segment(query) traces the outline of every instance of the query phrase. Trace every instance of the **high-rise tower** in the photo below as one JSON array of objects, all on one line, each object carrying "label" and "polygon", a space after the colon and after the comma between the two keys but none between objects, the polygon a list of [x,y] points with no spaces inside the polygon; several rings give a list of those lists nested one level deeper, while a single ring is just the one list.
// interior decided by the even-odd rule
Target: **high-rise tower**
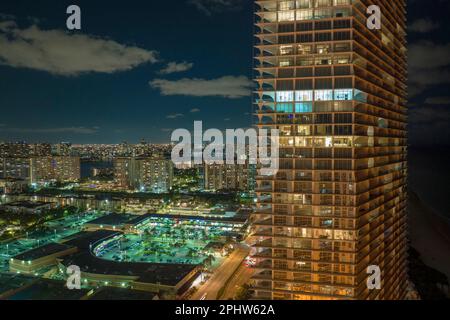
[{"label": "high-rise tower", "polygon": [[[400,299],[404,297],[407,277],[406,201],[407,153],[406,94],[406,0],[263,0],[255,1],[256,19],[255,81],[259,84],[254,95],[258,127],[280,129],[280,168],[276,176],[257,176],[257,209],[252,218],[252,255],[256,270],[253,280],[255,298],[270,299]],[[382,12],[381,30],[369,30],[367,8],[372,5],[378,5]],[[373,264],[381,269],[381,290],[367,288],[367,268]]]}]

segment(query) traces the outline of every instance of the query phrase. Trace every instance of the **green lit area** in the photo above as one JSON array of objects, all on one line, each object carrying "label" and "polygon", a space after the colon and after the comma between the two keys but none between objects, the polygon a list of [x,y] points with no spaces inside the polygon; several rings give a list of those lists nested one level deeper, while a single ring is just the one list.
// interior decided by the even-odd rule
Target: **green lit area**
[{"label": "green lit area", "polygon": [[[146,220],[132,233],[125,233],[116,240],[103,243],[96,247],[94,251],[97,256],[105,260],[133,262],[160,263],[189,264],[201,264],[213,268],[222,262],[227,252],[224,248],[242,231],[243,223],[189,218],[183,219],[166,217],[152,217]],[[68,216],[45,223],[36,230],[28,232],[22,237],[0,243],[0,272],[9,272],[9,259],[15,256],[35,248],[54,242],[60,242],[64,239],[84,230],[86,224],[97,218],[105,216],[106,213],[98,211],[90,211],[85,213]],[[34,275],[38,276],[50,271],[47,267]]]},{"label": "green lit area", "polygon": [[243,226],[230,223],[196,220],[186,220],[180,221],[176,219],[162,218],[151,218],[139,229],[138,234],[127,234],[123,236],[119,240],[107,245],[98,247],[95,251],[98,257],[109,260],[135,262],[167,263],[186,264],[201,264],[216,265],[222,260],[224,251],[216,250],[212,250],[208,245],[211,243],[219,243],[226,244],[230,239],[230,235]]},{"label": "green lit area", "polygon": [[90,211],[79,214],[64,217],[59,219],[46,222],[34,231],[27,232],[21,237],[11,240],[0,242],[0,272],[4,272],[9,270],[9,260],[10,258],[27,251],[52,242],[58,242],[62,239],[72,235],[81,231],[85,223],[106,214],[104,212],[94,211]]}]

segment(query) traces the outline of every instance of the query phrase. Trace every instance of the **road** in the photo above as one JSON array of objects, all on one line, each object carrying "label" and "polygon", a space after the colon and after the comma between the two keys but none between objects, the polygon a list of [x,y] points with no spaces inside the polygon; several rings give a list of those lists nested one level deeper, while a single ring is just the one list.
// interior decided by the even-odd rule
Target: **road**
[{"label": "road", "polygon": [[214,272],[209,280],[203,285],[199,289],[191,298],[191,300],[216,300],[219,292],[221,288],[225,285],[229,278],[233,275],[236,270],[242,263],[245,258],[249,253],[248,247],[243,246],[239,246]]},{"label": "road", "polygon": [[243,262],[233,276],[227,285],[223,295],[220,298],[220,300],[229,300],[234,298],[236,294],[238,288],[247,283],[249,283],[250,279],[254,273],[255,269],[247,267]]}]

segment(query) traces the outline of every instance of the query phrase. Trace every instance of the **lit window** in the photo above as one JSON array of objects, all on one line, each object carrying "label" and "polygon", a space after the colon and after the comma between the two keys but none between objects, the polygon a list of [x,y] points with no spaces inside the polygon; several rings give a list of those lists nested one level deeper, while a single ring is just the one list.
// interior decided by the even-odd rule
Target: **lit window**
[{"label": "lit window", "polygon": [[293,59],[289,58],[282,58],[284,59],[280,59],[279,63],[280,67],[288,67],[292,65],[293,65]]},{"label": "lit window", "polygon": [[289,103],[279,103],[277,106],[277,112],[288,113],[292,113],[293,111],[293,104]]},{"label": "lit window", "polygon": [[285,11],[294,9],[294,1],[283,1],[279,3],[279,8],[281,11]]},{"label": "lit window", "polygon": [[335,100],[352,100],[353,98],[353,90],[351,89],[337,89],[339,90],[335,90]]},{"label": "lit window", "polygon": [[298,113],[307,113],[312,112],[312,103],[310,102],[304,102],[302,103],[296,103],[295,106],[295,112]]},{"label": "lit window", "polygon": [[277,98],[277,102],[290,102],[294,101],[294,92],[292,91],[280,91],[276,93]]},{"label": "lit window", "polygon": [[313,10],[297,10],[297,20],[309,20],[313,19]]},{"label": "lit window", "polygon": [[311,135],[311,126],[305,125],[299,125],[297,129],[298,135],[302,135],[307,136]]},{"label": "lit window", "polygon": [[312,101],[313,99],[313,91],[311,90],[306,90],[302,91],[296,91],[295,94],[296,95],[295,100],[298,101]]},{"label": "lit window", "polygon": [[280,54],[283,55],[289,55],[293,54],[293,46],[291,45],[287,45],[289,46],[280,46]]},{"label": "lit window", "polygon": [[294,21],[295,19],[295,11],[287,11],[285,12],[279,12],[278,15],[278,21]]},{"label": "lit window", "polygon": [[329,101],[333,100],[333,90],[316,90],[315,93],[315,100],[318,101]]}]

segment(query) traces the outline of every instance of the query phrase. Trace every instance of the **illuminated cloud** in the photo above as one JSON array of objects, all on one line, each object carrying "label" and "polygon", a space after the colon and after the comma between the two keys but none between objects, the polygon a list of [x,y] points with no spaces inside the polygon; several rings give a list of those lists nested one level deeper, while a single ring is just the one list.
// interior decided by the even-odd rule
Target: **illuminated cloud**
[{"label": "illuminated cloud", "polygon": [[231,99],[241,98],[250,96],[253,83],[246,76],[225,76],[220,78],[208,80],[207,79],[187,78],[172,81],[161,79],[155,79],[149,83],[152,88],[160,90],[161,94],[165,96],[174,96],[176,95],[202,97],[210,97],[214,96],[219,97],[223,97]]},{"label": "illuminated cloud", "polygon": [[174,114],[170,114],[165,117],[168,119],[178,119],[176,118],[184,117],[184,115],[180,113],[176,113]]},{"label": "illuminated cloud", "polygon": [[49,72],[56,75],[67,76],[76,76],[82,74],[94,72],[99,73],[112,73],[129,70],[145,63],[157,63],[157,52],[143,49],[136,47],[123,45],[111,40],[83,34],[73,34],[58,30],[42,30],[36,24],[21,30],[13,20],[0,21],[0,64],[20,68],[26,68]]},{"label": "illuminated cloud", "polygon": [[189,63],[185,61],[180,63],[174,62],[172,62],[168,63],[166,67],[160,71],[160,74],[169,74],[183,72],[192,69],[193,65],[193,63]]}]

